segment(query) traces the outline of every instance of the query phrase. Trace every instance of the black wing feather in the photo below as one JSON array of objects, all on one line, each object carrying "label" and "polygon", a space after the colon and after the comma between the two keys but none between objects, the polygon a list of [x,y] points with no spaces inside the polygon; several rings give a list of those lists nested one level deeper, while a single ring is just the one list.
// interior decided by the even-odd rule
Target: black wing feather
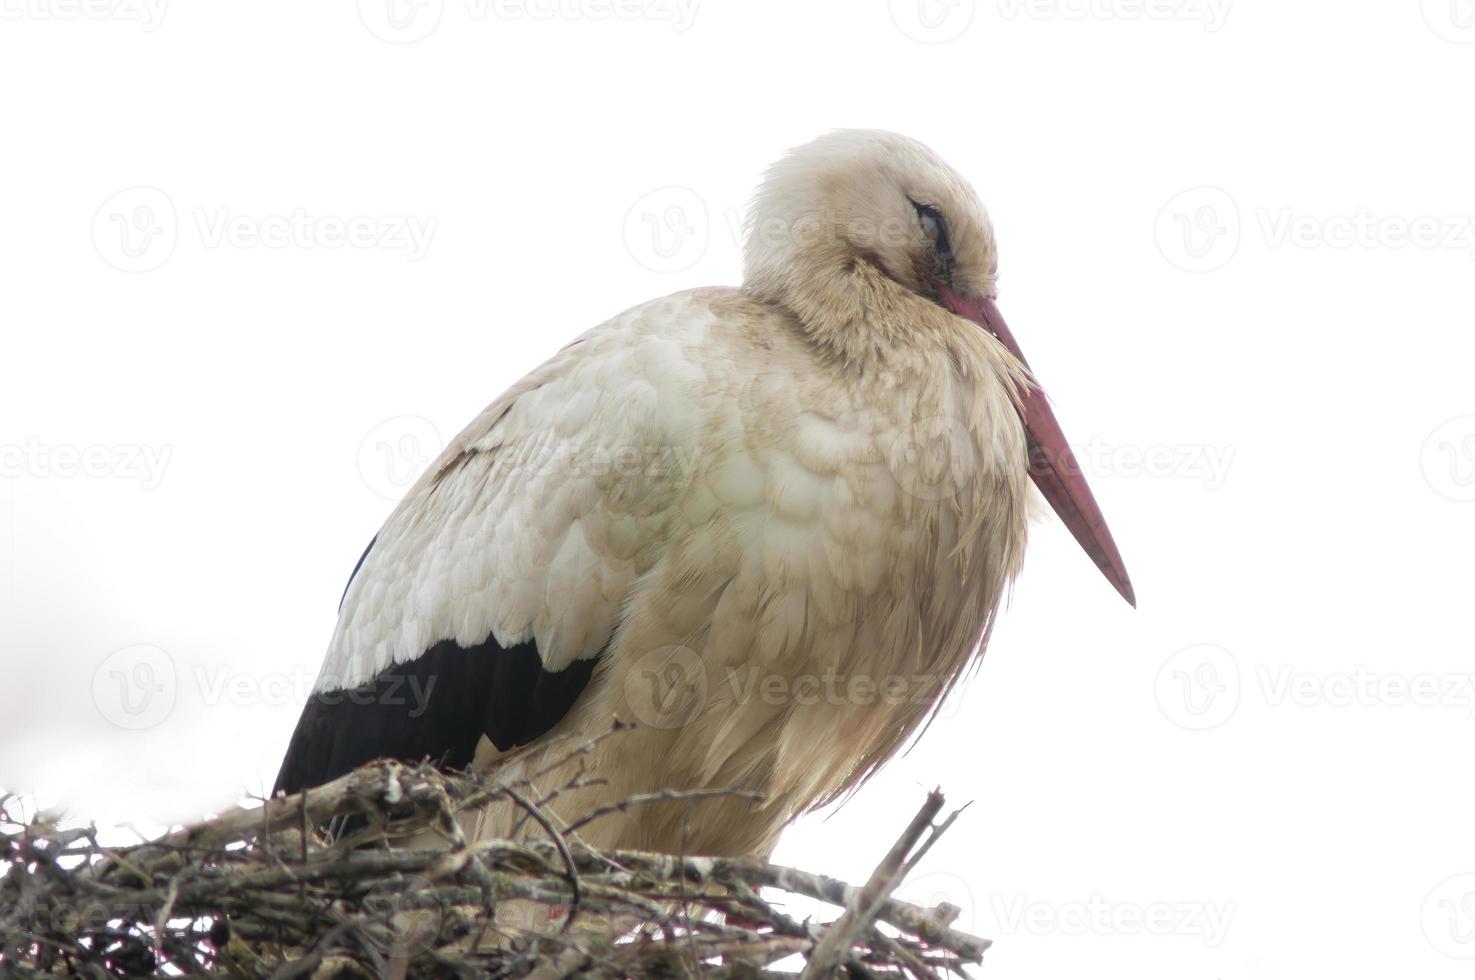
[{"label": "black wing feather", "polygon": [[463,647],[451,640],[441,641],[412,661],[391,666],[371,680],[353,689],[314,693],[306,705],[287,750],[274,791],[292,793],[331,781],[364,763],[384,757],[412,763],[427,760],[446,768],[463,769],[470,764],[482,734],[503,751],[529,742],[546,733],[566,715],[588,683],[598,658],[577,660],[557,673],[546,670],[533,641],[504,648],[490,637],[477,646]]}]

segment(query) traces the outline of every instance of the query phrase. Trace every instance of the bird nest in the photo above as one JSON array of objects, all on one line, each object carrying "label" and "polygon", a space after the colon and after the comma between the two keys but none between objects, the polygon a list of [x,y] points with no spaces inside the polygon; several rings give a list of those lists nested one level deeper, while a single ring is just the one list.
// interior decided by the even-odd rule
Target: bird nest
[{"label": "bird nest", "polygon": [[[892,892],[957,814],[938,822],[945,801],[935,791],[861,886],[761,861],[590,848],[578,829],[612,812],[735,791],[667,792],[634,798],[567,824],[557,819],[530,783],[487,774],[446,774],[430,766],[380,761],[314,790],[240,807],[142,843],[112,848],[99,842],[96,827],[69,826],[46,814],[25,814],[15,796],[0,801],[0,976],[158,977],[200,975],[246,977],[729,977],[803,970],[803,974],[937,978],[979,961],[989,942],[950,928],[959,909],[945,904],[930,909],[896,899]],[[536,826],[520,839],[466,840],[455,817],[499,798],[517,805]],[[839,914],[799,920],[781,910],[799,898],[835,907]],[[513,907],[537,927],[511,925]],[[570,748],[570,756],[586,754],[592,740]]]}]

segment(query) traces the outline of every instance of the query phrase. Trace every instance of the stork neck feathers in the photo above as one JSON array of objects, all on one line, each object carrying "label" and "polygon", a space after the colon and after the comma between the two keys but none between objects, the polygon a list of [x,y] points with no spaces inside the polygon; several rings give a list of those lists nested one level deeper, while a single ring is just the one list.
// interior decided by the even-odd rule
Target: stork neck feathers
[{"label": "stork neck feathers", "polygon": [[872,364],[928,338],[936,338],[955,328],[954,317],[937,303],[914,292],[892,278],[875,257],[858,249],[838,248],[799,250],[782,261],[766,262],[748,270],[744,288],[758,300],[787,309],[812,343],[858,366]]}]

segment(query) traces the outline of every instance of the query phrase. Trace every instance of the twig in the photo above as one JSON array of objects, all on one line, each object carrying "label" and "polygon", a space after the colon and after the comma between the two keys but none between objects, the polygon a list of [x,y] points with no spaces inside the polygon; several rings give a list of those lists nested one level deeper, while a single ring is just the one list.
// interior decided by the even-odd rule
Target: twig
[{"label": "twig", "polygon": [[564,862],[571,891],[571,900],[568,913],[560,930],[566,933],[570,929],[579,910],[581,895],[579,876],[578,871],[563,834],[559,832],[549,817],[539,808],[525,799],[509,786],[506,791],[508,796],[528,813],[544,830],[557,848]]},{"label": "twig", "polygon": [[847,906],[841,917],[827,929],[817,944],[801,976],[801,980],[812,980],[830,975],[850,958],[851,951],[870,930],[884,900],[897,886],[908,867],[908,859],[944,804],[944,797],[935,789],[898,840],[874,870],[867,883]]}]

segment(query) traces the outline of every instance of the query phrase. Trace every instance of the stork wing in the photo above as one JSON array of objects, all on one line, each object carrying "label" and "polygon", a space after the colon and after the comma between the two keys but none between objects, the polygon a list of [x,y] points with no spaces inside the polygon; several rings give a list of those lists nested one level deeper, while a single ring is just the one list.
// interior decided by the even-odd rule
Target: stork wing
[{"label": "stork wing", "polygon": [[623,600],[657,555],[679,487],[688,477],[683,447],[695,445],[695,426],[680,397],[700,376],[671,321],[682,322],[686,309],[638,308],[586,334],[498,399],[457,436],[393,512],[351,576],[322,672],[291,741],[275,789],[290,792],[328,781],[375,757],[466,767],[484,736],[502,751],[534,740],[556,725],[577,701],[618,623]]}]

